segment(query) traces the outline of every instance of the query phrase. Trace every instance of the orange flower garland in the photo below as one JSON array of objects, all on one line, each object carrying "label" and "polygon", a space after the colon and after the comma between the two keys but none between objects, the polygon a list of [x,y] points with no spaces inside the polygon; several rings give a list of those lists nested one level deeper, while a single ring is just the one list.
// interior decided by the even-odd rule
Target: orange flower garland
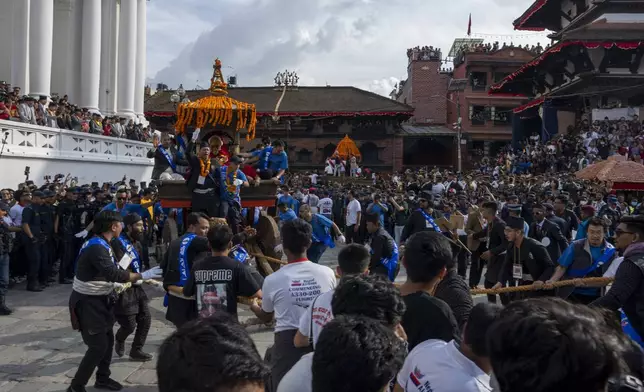
[{"label": "orange flower garland", "polygon": [[175,126],[178,133],[182,135],[187,125],[192,125],[196,128],[203,128],[207,125],[217,126],[217,125],[230,127],[236,114],[235,131],[239,132],[240,129],[246,128],[248,132],[246,137],[247,141],[255,138],[256,122],[257,124],[255,105],[238,101],[226,96],[208,96],[192,102],[181,103],[177,110],[177,121]]},{"label": "orange flower garland", "polygon": [[211,165],[211,161],[209,157],[208,159],[204,160],[205,159],[200,159],[200,174],[202,177],[206,177],[210,173]]}]

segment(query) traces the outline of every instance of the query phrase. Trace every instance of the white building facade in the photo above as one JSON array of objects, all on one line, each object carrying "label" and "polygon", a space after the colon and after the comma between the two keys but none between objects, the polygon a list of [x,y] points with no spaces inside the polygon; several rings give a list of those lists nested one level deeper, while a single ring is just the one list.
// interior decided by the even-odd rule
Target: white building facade
[{"label": "white building facade", "polygon": [[143,118],[146,65],[146,18],[147,0],[2,0],[0,7],[0,54],[0,79],[9,82],[14,87],[21,87],[23,94],[35,96],[68,95],[70,103],[92,110],[98,110],[104,115],[119,115],[130,118],[134,117]]}]

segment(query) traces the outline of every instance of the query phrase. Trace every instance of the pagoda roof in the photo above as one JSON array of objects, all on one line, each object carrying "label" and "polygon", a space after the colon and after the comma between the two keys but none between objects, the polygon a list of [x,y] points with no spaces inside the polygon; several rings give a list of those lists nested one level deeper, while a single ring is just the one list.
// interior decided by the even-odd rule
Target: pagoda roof
[{"label": "pagoda roof", "polygon": [[559,42],[531,61],[525,64],[516,71],[509,75],[500,82],[490,87],[488,92],[490,95],[499,94],[508,94],[516,96],[528,96],[524,93],[520,92],[513,88],[516,83],[531,83],[537,71],[545,60],[558,55],[566,48],[570,46],[579,45],[583,46],[589,49],[594,49],[600,47],[608,48],[617,47],[623,49],[635,49],[644,45],[644,41],[636,40],[629,41],[617,40],[606,40],[604,35],[599,34],[595,39],[589,38],[585,40],[570,40]]},{"label": "pagoda roof", "polygon": [[543,31],[547,29],[556,31],[560,21],[560,16],[559,11],[562,0],[535,0],[533,4],[518,18],[513,23],[515,30]]},{"label": "pagoda roof", "polygon": [[644,1],[640,0],[593,0],[587,9],[579,15],[575,16],[568,26],[563,27],[561,24],[561,8],[563,0],[535,0],[533,4],[518,18],[513,23],[515,30],[524,30],[537,31],[550,30],[556,32],[549,37],[556,39],[560,38],[560,33],[568,29],[573,29],[591,22],[602,14],[607,13],[641,13],[644,8]]},{"label": "pagoda roof", "polygon": [[[371,92],[348,86],[332,87],[310,87],[306,86],[287,90],[279,107],[279,116],[297,116],[301,117],[314,116],[318,117],[331,116],[412,116],[414,109],[410,106]],[[274,115],[276,105],[282,94],[282,88],[270,87],[229,87],[228,96],[239,101],[255,104],[258,117]],[[160,91],[145,100],[145,117],[170,117],[176,115],[176,107],[169,99],[176,91]],[[210,95],[209,90],[186,90],[186,97],[193,101]]]},{"label": "pagoda roof", "polygon": [[641,41],[644,37],[644,23],[622,23],[608,22],[605,18],[594,23],[570,30],[562,34],[562,39],[566,41],[571,40],[603,40],[626,41]]}]

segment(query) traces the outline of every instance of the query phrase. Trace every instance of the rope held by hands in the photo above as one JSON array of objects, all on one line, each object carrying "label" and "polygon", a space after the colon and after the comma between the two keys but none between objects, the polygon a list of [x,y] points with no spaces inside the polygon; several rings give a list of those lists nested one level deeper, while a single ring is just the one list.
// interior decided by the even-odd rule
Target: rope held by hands
[{"label": "rope held by hands", "polygon": [[589,278],[584,278],[564,280],[552,283],[553,284],[545,284],[541,286],[529,285],[506,287],[495,289],[471,289],[471,295],[484,294],[498,294],[530,291],[543,290],[548,290],[560,287],[571,286],[580,286],[582,287],[590,285],[597,287],[605,286],[614,281],[614,278],[600,277],[593,277]]}]

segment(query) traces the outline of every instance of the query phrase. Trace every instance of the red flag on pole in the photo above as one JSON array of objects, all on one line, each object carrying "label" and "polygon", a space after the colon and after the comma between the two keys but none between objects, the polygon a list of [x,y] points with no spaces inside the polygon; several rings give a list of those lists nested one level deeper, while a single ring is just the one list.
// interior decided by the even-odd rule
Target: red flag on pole
[{"label": "red flag on pole", "polygon": [[469,18],[467,34],[469,36],[471,36],[471,27],[472,23],[471,14],[470,12]]}]

